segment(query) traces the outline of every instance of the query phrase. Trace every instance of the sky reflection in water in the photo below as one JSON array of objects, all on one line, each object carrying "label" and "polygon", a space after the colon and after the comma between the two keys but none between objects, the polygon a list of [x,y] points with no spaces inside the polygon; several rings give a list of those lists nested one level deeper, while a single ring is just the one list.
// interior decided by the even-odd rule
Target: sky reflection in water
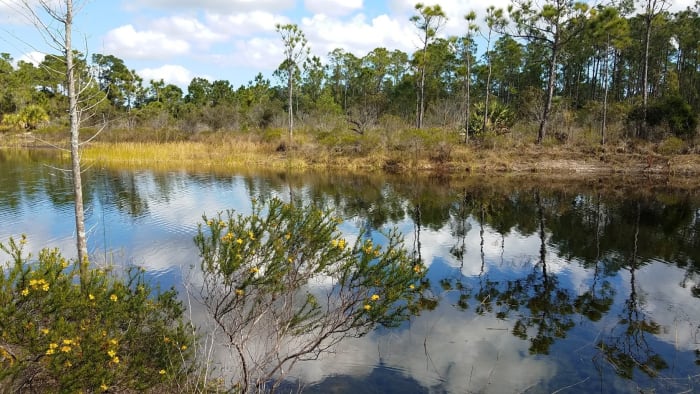
[{"label": "sky reflection in water", "polygon": [[[276,196],[331,205],[346,219],[341,228],[351,240],[364,228],[377,240],[375,231],[397,226],[406,238],[406,247],[419,253],[428,267],[433,291],[440,300],[438,306],[396,330],[377,330],[362,338],[347,341],[322,360],[298,364],[292,374],[312,392],[353,392],[370,388],[379,392],[551,392],[568,387],[566,392],[636,392],[645,388],[667,393],[698,390],[700,380],[696,352],[700,345],[700,283],[698,276],[700,249],[700,198],[692,191],[664,191],[652,194],[592,192],[580,187],[546,188],[531,184],[480,187],[427,182],[396,182],[382,178],[269,175],[253,176],[92,170],[86,174],[86,200],[90,250],[97,263],[135,264],[147,268],[149,277],[163,286],[182,286],[184,276],[196,283],[197,252],[192,240],[201,217],[232,208],[244,213],[250,211],[250,198]],[[60,171],[40,164],[37,158],[3,156],[0,165],[0,241],[26,232],[34,255],[41,246],[58,247],[69,257],[74,257],[73,226],[69,179]]]}]

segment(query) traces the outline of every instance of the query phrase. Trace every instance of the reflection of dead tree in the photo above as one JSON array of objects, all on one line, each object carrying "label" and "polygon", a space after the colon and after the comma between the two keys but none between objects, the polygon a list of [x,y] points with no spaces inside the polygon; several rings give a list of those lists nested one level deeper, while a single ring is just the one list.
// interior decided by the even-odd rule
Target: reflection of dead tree
[{"label": "reflection of dead tree", "polygon": [[609,311],[612,304],[615,291],[608,281],[604,281],[599,289],[598,284],[601,272],[600,265],[600,239],[601,227],[603,219],[601,209],[601,196],[598,192],[594,221],[595,231],[596,255],[592,282],[589,290],[584,293],[577,298],[574,304],[577,311],[592,321],[598,321]]},{"label": "reflection of dead tree", "polygon": [[665,369],[669,366],[662,357],[652,349],[647,338],[648,333],[654,335],[661,333],[661,326],[646,315],[643,311],[638,298],[635,275],[638,268],[638,242],[641,211],[640,203],[638,201],[636,215],[632,254],[629,261],[630,285],[630,294],[624,305],[619,323],[613,330],[611,336],[599,342],[598,347],[618,375],[628,379],[632,379],[634,370],[638,369],[651,377],[655,377],[660,369]]}]

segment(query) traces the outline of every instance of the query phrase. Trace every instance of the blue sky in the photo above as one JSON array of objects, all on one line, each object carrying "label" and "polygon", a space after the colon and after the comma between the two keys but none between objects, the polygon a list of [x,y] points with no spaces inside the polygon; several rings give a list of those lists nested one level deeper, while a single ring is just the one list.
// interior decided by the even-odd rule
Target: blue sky
[{"label": "blue sky", "polygon": [[[281,41],[275,30],[275,23],[297,23],[308,38],[312,54],[323,57],[333,49],[340,48],[360,56],[377,47],[402,50],[411,53],[418,47],[416,31],[409,21],[417,0],[141,0],[74,0],[75,4],[81,6],[75,18],[75,48],[83,52],[109,54],[122,58],[128,67],[137,71],[147,83],[150,79],[162,79],[185,88],[193,77],[204,77],[210,80],[226,79],[236,86],[247,83],[259,72],[269,77],[282,61]],[[53,52],[31,26],[15,11],[18,0],[0,0],[0,52],[9,52],[17,61],[41,58],[41,53]],[[464,15],[473,9],[481,20],[487,6],[505,7],[510,0],[442,0],[437,2],[444,8],[449,20],[441,35],[462,35],[465,28]],[[681,9],[692,4],[695,0],[673,0],[673,9]],[[424,1],[428,5],[436,2]]]}]

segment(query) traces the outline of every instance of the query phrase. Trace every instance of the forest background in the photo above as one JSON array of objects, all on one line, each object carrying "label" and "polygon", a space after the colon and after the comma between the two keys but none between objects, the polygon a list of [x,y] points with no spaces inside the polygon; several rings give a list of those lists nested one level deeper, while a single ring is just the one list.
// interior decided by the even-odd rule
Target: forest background
[{"label": "forest background", "polygon": [[[161,80],[146,81],[115,55],[76,53],[78,73],[82,82],[83,138],[90,141],[83,154],[87,158],[130,162],[157,157],[162,161],[213,160],[211,145],[224,146],[243,157],[227,160],[236,164],[269,164],[278,155],[290,166],[289,153],[295,152],[293,166],[338,166],[399,170],[407,168],[538,170],[559,167],[583,171],[601,166],[621,171],[627,168],[666,171],[691,171],[697,151],[697,120],[700,109],[700,1],[683,11],[669,12],[669,2],[652,0],[636,3],[625,1],[596,6],[563,0],[538,3],[515,1],[506,9],[488,8],[483,15],[464,15],[464,35],[444,37],[440,33],[447,19],[439,5],[417,4],[412,22],[421,44],[412,55],[397,49],[377,48],[360,57],[339,47],[321,58],[314,53],[297,25],[276,25],[285,49],[285,59],[269,80],[261,74],[237,89],[228,81],[194,77],[185,90]],[[49,55],[37,66],[2,53],[0,61],[0,135],[16,134],[2,144],[60,144],[66,135],[65,61],[61,55]],[[662,156],[691,155],[673,163]],[[542,157],[562,160],[543,165]],[[578,164],[566,165],[561,161],[578,158]],[[17,134],[13,131],[29,131],[32,138]],[[160,150],[148,144],[168,145]]]}]

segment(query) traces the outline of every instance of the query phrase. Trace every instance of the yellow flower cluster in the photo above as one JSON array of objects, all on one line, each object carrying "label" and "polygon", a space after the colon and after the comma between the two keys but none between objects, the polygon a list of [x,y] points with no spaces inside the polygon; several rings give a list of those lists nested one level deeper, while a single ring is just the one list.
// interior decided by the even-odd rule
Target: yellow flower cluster
[{"label": "yellow flower cluster", "polygon": [[259,269],[257,267],[254,267],[250,268],[249,272],[253,274],[255,274],[259,272]]},{"label": "yellow flower cluster", "polygon": [[112,302],[117,302],[118,300],[118,296],[115,294],[111,294],[110,297],[109,297]]},{"label": "yellow flower cluster", "polygon": [[368,304],[365,304],[364,306],[364,310],[369,311],[372,309],[372,306]]},{"label": "yellow flower cluster", "polygon": [[243,289],[236,289],[235,292],[236,295],[239,296],[243,296],[245,292],[244,291]]},{"label": "yellow flower cluster", "polygon": [[343,249],[345,248],[346,244],[346,243],[345,239],[341,239],[343,238],[339,239],[335,239],[331,240],[331,245],[336,248]]},{"label": "yellow flower cluster", "polygon": [[251,240],[255,240],[255,236],[253,232],[252,231],[248,231],[248,235]]},{"label": "yellow flower cluster", "polygon": [[380,296],[377,294],[375,294],[371,296],[371,300],[374,301],[375,301],[379,300]]},{"label": "yellow flower cluster", "polygon": [[48,350],[47,348],[46,355],[50,355],[54,354],[57,348],[58,348],[58,344],[56,343],[50,343],[49,345],[49,349]]},{"label": "yellow flower cluster", "polygon": [[417,264],[415,266],[414,264],[413,270],[415,273],[419,273],[423,270],[422,269],[421,265]]},{"label": "yellow flower cluster", "polygon": [[[33,290],[39,290],[39,289],[44,291],[47,292],[50,288],[48,283],[45,279],[41,278],[42,279],[31,279],[29,282],[29,287]],[[27,295],[29,290],[25,288],[22,292],[23,295]],[[25,292],[26,289],[26,294]]]},{"label": "yellow flower cluster", "polygon": [[227,242],[232,242],[234,238],[234,234],[230,232],[226,233],[221,239],[221,241],[226,243]]}]

